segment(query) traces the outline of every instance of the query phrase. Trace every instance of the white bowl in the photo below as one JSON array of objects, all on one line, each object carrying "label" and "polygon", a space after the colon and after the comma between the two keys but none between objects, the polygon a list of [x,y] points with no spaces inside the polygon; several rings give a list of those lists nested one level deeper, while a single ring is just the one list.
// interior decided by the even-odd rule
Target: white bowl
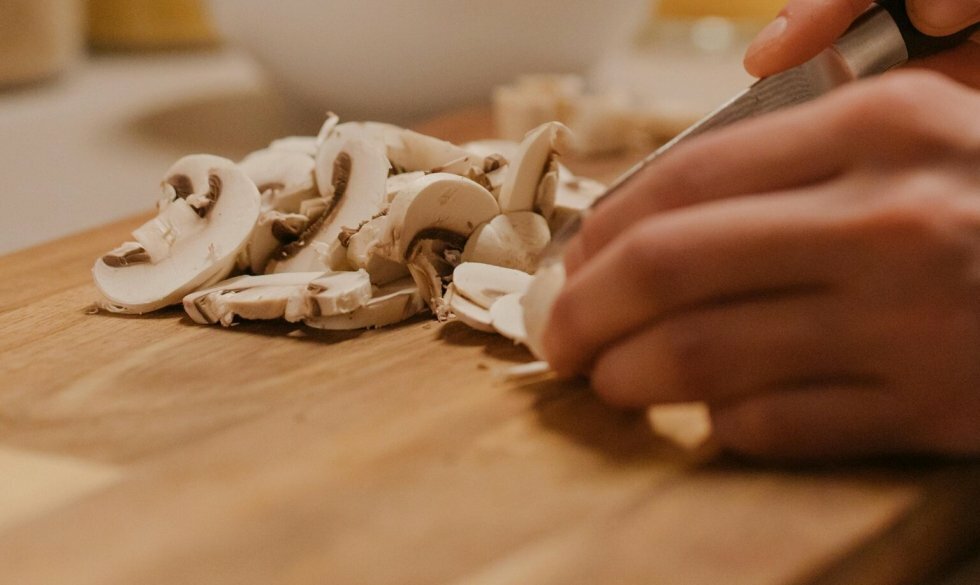
[{"label": "white bowl", "polygon": [[283,89],[314,109],[335,111],[345,119],[372,119],[404,122],[464,104],[487,102],[493,86],[510,81],[522,73],[584,73],[606,55],[608,50],[628,40],[642,22],[650,0],[276,0],[212,0],[213,17],[224,35],[248,49]]}]

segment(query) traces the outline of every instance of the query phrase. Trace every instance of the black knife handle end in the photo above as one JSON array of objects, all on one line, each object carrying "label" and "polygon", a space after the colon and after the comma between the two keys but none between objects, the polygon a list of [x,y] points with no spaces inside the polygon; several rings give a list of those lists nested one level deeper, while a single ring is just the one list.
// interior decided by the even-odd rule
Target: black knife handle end
[{"label": "black knife handle end", "polygon": [[955,47],[966,41],[974,34],[980,31],[980,23],[975,24],[959,32],[948,36],[938,37],[927,35],[919,31],[912,23],[906,8],[906,0],[876,0],[876,3],[887,11],[898,26],[906,45],[910,59],[923,58]]}]

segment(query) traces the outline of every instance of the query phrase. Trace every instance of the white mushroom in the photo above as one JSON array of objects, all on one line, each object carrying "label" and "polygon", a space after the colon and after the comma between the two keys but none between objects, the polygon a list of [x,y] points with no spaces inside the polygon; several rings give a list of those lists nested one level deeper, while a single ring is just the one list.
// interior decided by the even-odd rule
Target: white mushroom
[{"label": "white mushroom", "polygon": [[271,149],[267,149],[251,153],[240,162],[239,166],[255,184],[263,198],[263,208],[288,213],[299,213],[301,202],[317,196],[317,190],[314,180],[314,161],[309,155],[293,152],[287,152]]},{"label": "white mushroom", "polygon": [[385,230],[378,240],[377,250],[389,259],[399,262],[406,262],[426,302],[437,313],[442,301],[442,280],[447,279],[460,259],[466,240],[477,226],[487,221],[499,213],[497,202],[491,193],[473,181],[448,173],[434,173],[414,182],[396,196],[389,207]]},{"label": "white mushroom", "polygon": [[296,213],[287,214],[276,211],[266,211],[261,214],[247,245],[239,255],[238,268],[242,270],[247,270],[254,274],[263,274],[272,256],[277,250],[298,240],[309,225],[310,220],[307,215]]},{"label": "white mushroom", "polygon": [[454,317],[471,328],[481,331],[491,333],[495,332],[492,322],[492,318],[488,309],[475,303],[458,293],[454,285],[450,284],[447,288],[444,299],[447,306]]},{"label": "white mushroom", "polygon": [[303,322],[311,328],[327,330],[349,330],[378,328],[397,324],[420,313],[425,307],[417,287],[411,279],[404,279],[375,289],[373,298],[362,307],[349,313],[327,317],[310,318]]},{"label": "white mushroom", "polygon": [[[519,141],[507,140],[492,139],[488,140],[479,140],[463,144],[461,148],[485,159],[495,156],[500,156],[509,161],[514,159],[518,153],[520,146]],[[519,136],[523,136],[527,130],[524,130]],[[531,127],[532,128],[538,125],[537,124]]]},{"label": "white mushroom", "polygon": [[[346,258],[352,268],[366,270],[370,275],[372,283],[382,285],[407,277],[409,273],[403,262],[396,261],[385,257],[378,249],[380,237],[386,229],[387,215],[381,215],[362,224],[358,230],[350,235],[346,241]],[[344,244],[343,236],[338,243]]]},{"label": "white mushroom", "polygon": [[566,277],[565,268],[563,262],[556,262],[540,268],[520,303],[523,308],[525,329],[527,334],[525,343],[537,358],[544,359],[543,346],[543,335],[551,316],[552,307],[559,294],[564,286]]},{"label": "white mushroom", "polygon": [[238,318],[249,320],[264,320],[281,318],[285,315],[287,306],[294,297],[302,295],[309,283],[322,275],[322,273],[286,273],[280,274],[253,276],[240,276],[223,281],[211,287],[184,296],[183,305],[186,313],[194,321],[201,324],[213,324],[220,323],[228,327]]},{"label": "white mushroom", "polygon": [[292,136],[275,140],[269,145],[268,149],[282,152],[297,153],[306,155],[310,157],[314,157],[318,147],[317,138],[312,136]]},{"label": "white mushroom", "polygon": [[427,173],[423,171],[412,171],[390,176],[387,180],[386,187],[387,191],[386,200],[388,204],[397,196],[399,192],[403,190],[416,181],[425,177]]},{"label": "white mushroom", "polygon": [[254,320],[267,320],[283,318],[289,322],[297,322],[307,318],[345,314],[364,306],[374,296],[366,272],[337,272],[333,273],[287,273],[257,276],[246,276],[234,278],[218,284],[211,288],[188,295],[183,300],[185,311],[194,321],[204,324],[220,323],[225,326],[231,326],[237,319]]},{"label": "white mushroom", "polygon": [[499,206],[490,192],[473,181],[448,173],[433,173],[413,182],[395,197],[388,210],[387,231],[382,235],[381,245],[385,247],[390,258],[401,261],[406,259],[414,243],[419,239],[447,234],[453,234],[465,240],[478,226],[499,214]]},{"label": "white mushroom", "polygon": [[[390,166],[386,157],[377,149],[376,145],[364,140],[352,139],[340,147],[329,174],[330,183],[318,185],[325,201],[324,210],[312,221],[307,229],[296,242],[284,247],[274,255],[270,268],[273,272],[312,271],[324,269],[330,265],[331,249],[345,228],[355,228],[377,214],[382,208],[386,192],[386,180]],[[321,168],[319,155],[317,169]]]},{"label": "white mushroom", "polygon": [[234,267],[237,255],[246,244],[259,216],[260,198],[254,183],[230,160],[206,155],[181,158],[165,175],[164,196],[158,203],[158,216],[133,232],[135,243],[128,243],[99,259],[93,269],[95,283],[106,300],[104,304],[110,310],[129,313],[145,313],[180,302],[185,294],[226,277]]},{"label": "white mushroom", "polygon": [[328,112],[326,120],[319,131],[314,143],[316,147],[312,156],[316,157],[316,152],[319,148],[334,132],[339,123],[339,118],[334,112]]},{"label": "white mushroom", "polygon": [[490,309],[499,298],[511,294],[524,294],[534,278],[530,275],[521,271],[485,264],[468,262],[459,265],[453,272],[453,285],[457,293],[485,309]]},{"label": "white mushroom", "polygon": [[522,303],[523,293],[504,295],[494,303],[489,310],[494,330],[516,343],[526,343],[527,334]]},{"label": "white mushroom", "polygon": [[560,123],[552,122],[541,126],[529,133],[522,142],[518,153],[510,163],[499,197],[501,209],[505,212],[520,211],[536,211],[548,219],[553,211],[558,182],[558,157],[566,150],[571,137],[569,130]]},{"label": "white mushroom", "polygon": [[525,211],[501,214],[476,229],[467,242],[462,258],[463,262],[475,262],[516,269],[528,273],[535,272],[542,253],[551,240],[551,232],[547,221],[541,216],[533,212]]},{"label": "white mushroom", "polygon": [[590,179],[575,176],[564,167],[560,165],[559,169],[560,177],[556,199],[555,211],[548,223],[552,233],[557,233],[567,224],[575,219],[583,212],[592,206],[607,189],[606,185]]}]

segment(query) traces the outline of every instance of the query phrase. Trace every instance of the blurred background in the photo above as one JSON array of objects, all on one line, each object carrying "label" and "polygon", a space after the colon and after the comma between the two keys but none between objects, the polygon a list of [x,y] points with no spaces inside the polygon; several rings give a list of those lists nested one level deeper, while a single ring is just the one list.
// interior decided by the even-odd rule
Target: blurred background
[{"label": "blurred background", "polygon": [[6,253],[151,209],[158,195],[158,178],[181,155],[206,151],[235,159],[281,136],[315,134],[328,108],[346,119],[376,119],[408,124],[462,107],[489,104],[493,88],[527,73],[569,73],[583,76],[592,92],[615,91],[681,120],[700,115],[751,81],[741,68],[741,55],[749,39],[781,8],[781,0],[501,0],[491,3],[474,0],[360,0],[356,3],[299,0],[0,0],[0,173],[5,187],[0,198],[0,253]]}]

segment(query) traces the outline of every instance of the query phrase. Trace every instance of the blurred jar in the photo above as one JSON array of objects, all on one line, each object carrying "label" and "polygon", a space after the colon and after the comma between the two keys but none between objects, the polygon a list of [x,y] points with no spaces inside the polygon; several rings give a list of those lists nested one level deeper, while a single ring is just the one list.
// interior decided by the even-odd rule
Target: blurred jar
[{"label": "blurred jar", "polygon": [[205,0],[88,0],[88,31],[89,43],[93,48],[115,50],[187,48],[209,46],[216,44],[218,40],[206,9]]},{"label": "blurred jar", "polygon": [[730,53],[741,51],[760,29],[770,20],[775,17],[785,4],[785,0],[653,0],[653,25],[647,39],[657,44],[696,54]]},{"label": "blurred jar", "polygon": [[82,51],[81,5],[79,0],[0,0],[0,85],[20,84],[51,77],[67,69],[80,58]]}]

